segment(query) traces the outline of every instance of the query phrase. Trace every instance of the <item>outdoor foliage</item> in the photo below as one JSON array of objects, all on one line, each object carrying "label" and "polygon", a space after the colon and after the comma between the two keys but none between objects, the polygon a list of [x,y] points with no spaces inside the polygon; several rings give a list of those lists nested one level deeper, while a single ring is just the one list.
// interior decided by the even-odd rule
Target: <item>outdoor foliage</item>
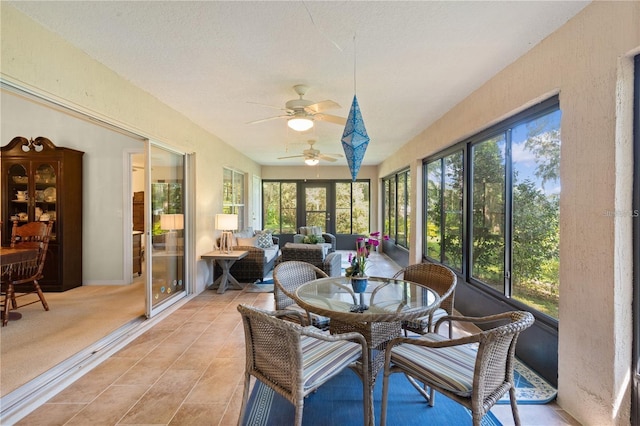
[{"label": "outdoor foliage", "polygon": [[[553,317],[558,318],[559,282],[559,181],[560,147],[559,111],[555,111],[478,142],[470,147],[472,169],[470,178],[471,202],[470,220],[471,230],[470,255],[470,276],[532,307]],[[464,149],[426,164],[426,255],[462,272],[463,250]],[[507,170],[511,170],[511,185],[507,186]],[[505,275],[512,285],[508,291],[505,287]],[[510,258],[510,264],[504,264]]]}]

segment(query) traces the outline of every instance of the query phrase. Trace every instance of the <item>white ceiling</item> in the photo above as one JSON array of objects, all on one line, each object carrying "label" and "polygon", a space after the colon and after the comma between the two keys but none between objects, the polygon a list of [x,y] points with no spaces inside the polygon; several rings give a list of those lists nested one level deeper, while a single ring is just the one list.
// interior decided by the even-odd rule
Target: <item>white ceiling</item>
[{"label": "white ceiling", "polygon": [[[317,140],[315,147],[324,153],[341,153],[342,126],[317,120],[313,129],[301,134],[288,129],[284,118],[250,125],[246,123],[283,113],[258,103],[283,108],[286,101],[298,98],[291,86],[301,83],[311,86],[304,99],[316,101],[335,100],[343,108],[326,112],[346,118],[355,90],[370,141],[363,165],[377,165],[493,76],[570,19],[590,2],[580,1],[258,1],[122,1],[15,2],[11,4],[125,78],[263,165],[302,165],[302,159],[280,160],[276,157],[300,154],[309,139]],[[335,165],[347,164],[342,158]]]}]

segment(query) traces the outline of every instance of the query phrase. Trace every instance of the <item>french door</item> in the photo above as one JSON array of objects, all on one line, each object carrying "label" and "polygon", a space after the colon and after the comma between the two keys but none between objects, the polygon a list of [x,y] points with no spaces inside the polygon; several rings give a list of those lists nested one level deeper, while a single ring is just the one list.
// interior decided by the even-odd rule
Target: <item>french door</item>
[{"label": "french door", "polygon": [[318,226],[322,228],[323,232],[335,233],[335,225],[331,206],[335,205],[334,201],[333,186],[331,183],[316,182],[305,182],[299,186],[303,196],[298,198],[303,200],[304,209],[301,209],[301,217],[298,217],[298,223],[302,226]]},{"label": "french door", "polygon": [[147,218],[145,253],[146,271],[146,314],[149,318],[160,312],[187,295],[188,248],[186,235],[189,235],[189,217],[186,200],[188,190],[187,155],[150,141],[147,143],[146,168],[145,214]]}]

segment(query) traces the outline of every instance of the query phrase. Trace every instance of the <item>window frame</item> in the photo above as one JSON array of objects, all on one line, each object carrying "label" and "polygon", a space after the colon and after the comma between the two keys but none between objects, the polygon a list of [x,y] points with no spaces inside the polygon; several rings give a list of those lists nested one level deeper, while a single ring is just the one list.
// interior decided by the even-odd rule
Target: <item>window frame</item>
[{"label": "window frame", "polygon": [[[405,168],[394,173],[388,175],[382,178],[381,186],[383,195],[382,206],[382,213],[383,233],[387,235],[394,245],[409,250],[411,242],[410,236],[411,224],[410,215],[411,193],[411,177],[410,168]],[[404,224],[403,230],[405,238],[403,242],[398,241],[400,222]],[[404,210],[404,214],[400,215],[399,200],[399,195],[402,190],[403,197],[402,209]],[[403,187],[399,188],[404,181]],[[403,220],[400,220],[401,215]]]},{"label": "window frame", "polygon": [[[353,199],[354,184],[366,184],[368,187],[368,227],[371,228],[371,183],[369,179],[358,179],[354,182],[346,179],[332,179],[313,181],[301,179],[262,179],[262,186],[263,189],[265,184],[271,184],[278,183],[282,188],[282,184],[296,184],[296,219],[295,230],[301,226],[300,222],[304,216],[304,205],[303,201],[304,197],[303,189],[306,183],[315,183],[329,184],[331,193],[328,196],[328,209],[333,219],[334,226],[337,219],[336,212],[336,184],[350,184],[350,195]],[[262,217],[263,223],[267,224],[265,213],[269,206],[265,198],[265,191],[263,190],[263,202]],[[276,230],[275,234],[288,235],[288,233],[282,233],[282,219],[279,220],[280,228]],[[351,219],[349,223],[353,223],[353,203],[350,203],[351,207],[349,213]],[[282,204],[280,201],[279,206],[280,212],[279,217],[282,218]],[[336,233],[335,235],[353,235],[353,228],[351,228],[351,234]]]},{"label": "window frame", "polygon": [[[517,309],[532,311],[543,322],[557,328],[558,320],[537,309],[511,297],[512,284],[510,274],[512,267],[512,261],[511,257],[513,240],[513,196],[512,161],[510,149],[511,143],[511,130],[518,125],[529,122],[555,111],[561,111],[558,96],[556,95],[537,104],[500,122],[433,155],[423,159],[423,203],[421,207],[423,214],[423,233],[427,231],[428,215],[427,205],[428,199],[428,165],[437,161],[442,162],[447,157],[462,150],[463,160],[463,185],[462,194],[463,216],[462,269],[453,268],[465,283],[473,286],[490,296],[498,299]],[[473,234],[471,225],[473,204],[473,168],[472,147],[489,140],[497,135],[504,135],[505,142],[504,211],[505,216],[504,231],[505,253],[503,263],[505,268],[504,291],[498,291],[489,284],[473,277],[471,273]],[[443,245],[441,244],[440,255],[437,259],[428,255],[426,234],[423,236],[422,259],[427,262],[443,263]],[[441,222],[443,213],[441,204]]]},{"label": "window frame", "polygon": [[[245,229],[246,217],[245,219],[246,193],[247,184],[245,173],[239,171],[228,167],[223,167],[223,213],[228,214],[238,214],[238,229]],[[226,172],[231,172],[231,181],[229,191],[229,198],[225,197],[226,185],[227,183]],[[241,196],[238,197],[238,191],[240,191]],[[240,176],[241,178],[240,182],[237,181]],[[229,203],[227,199],[233,200]]]}]

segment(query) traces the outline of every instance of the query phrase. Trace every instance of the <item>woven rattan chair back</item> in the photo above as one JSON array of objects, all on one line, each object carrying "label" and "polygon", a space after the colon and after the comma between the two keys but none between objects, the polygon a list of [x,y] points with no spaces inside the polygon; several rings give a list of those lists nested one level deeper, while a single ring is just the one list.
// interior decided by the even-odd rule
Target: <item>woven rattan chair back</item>
[{"label": "woven rattan chair back", "polygon": [[[307,327],[277,318],[293,313],[292,311],[280,311],[270,312],[240,304],[237,308],[242,317],[245,337],[246,355],[243,400],[238,425],[243,424],[247,406],[251,375],[295,405],[295,416],[294,425],[301,426],[305,397],[347,367],[357,368],[356,362],[362,355],[366,359],[366,343],[363,337],[357,333],[350,333],[342,335],[330,335],[311,327]],[[313,380],[304,369],[310,359],[305,354],[305,339],[317,339],[316,344],[306,344],[321,364],[322,375],[317,369],[318,365],[308,367],[317,377]],[[363,397],[368,385],[366,378],[363,382]],[[331,360],[331,353],[339,354]],[[365,401],[365,414],[367,406]]]},{"label": "woven rattan chair back", "polygon": [[[15,309],[35,303],[40,302],[45,310],[49,311],[49,306],[39,285],[38,280],[42,279],[52,226],[53,222],[31,222],[22,226],[18,226],[18,222],[14,221],[12,230],[11,247],[16,248],[34,248],[39,251],[35,259],[12,265],[10,274],[3,276],[1,286],[1,293],[4,297],[2,302],[3,316],[3,326],[7,325],[9,306]],[[30,294],[37,294],[38,298],[19,304],[17,300]]]},{"label": "woven rattan chair back", "polygon": [[[418,263],[406,267],[395,274],[393,278],[400,278],[426,285],[439,294],[441,301],[439,308],[445,310],[447,315],[453,315],[455,292],[457,281],[457,277],[455,273],[447,267],[443,265],[431,263]],[[420,320],[403,324],[405,331],[405,335],[407,329],[414,332],[422,334],[431,331],[433,316],[430,315],[427,328],[418,327]],[[451,324],[449,324],[450,328],[449,336],[451,337]]]},{"label": "woven rattan chair back", "polygon": [[427,263],[420,263],[407,266],[396,274],[394,278],[402,277],[403,279],[426,285],[430,288],[438,293],[441,299],[440,308],[444,309],[449,315],[453,315],[453,310],[455,295],[455,290],[457,282],[457,276],[447,267],[439,264]]},{"label": "woven rattan chair back", "polygon": [[273,273],[275,306],[276,310],[284,309],[291,304],[295,303],[292,297],[299,286],[315,279],[327,277],[327,274],[317,267],[309,263],[301,261],[285,261],[276,266]]},{"label": "woven rattan chair back", "polygon": [[[521,311],[512,311],[500,314],[478,318],[453,316],[451,320],[459,322],[470,322],[476,324],[489,324],[497,321],[501,324],[475,334],[452,340],[404,338],[396,339],[389,345],[385,364],[385,375],[383,389],[382,420],[386,420],[386,385],[389,373],[402,372],[463,405],[471,410],[474,426],[479,426],[483,417],[490,409],[505,393],[509,392],[513,417],[516,425],[520,425],[515,392],[514,376],[515,350],[519,334],[535,322],[532,313]],[[438,351],[437,347],[461,348],[469,352],[469,344],[477,344],[477,353],[473,370],[473,379],[471,392],[453,392],[448,385],[443,386],[444,378],[447,374],[441,366],[438,370],[439,380],[434,381],[430,379],[433,366],[416,361],[417,365],[409,370],[394,364],[393,346],[406,344],[425,345],[425,350]],[[456,363],[459,358],[451,355],[451,371],[456,371]],[[430,405],[434,405],[434,394],[430,393]],[[439,319],[436,327],[448,318]],[[434,336],[429,334],[424,337]]]}]

